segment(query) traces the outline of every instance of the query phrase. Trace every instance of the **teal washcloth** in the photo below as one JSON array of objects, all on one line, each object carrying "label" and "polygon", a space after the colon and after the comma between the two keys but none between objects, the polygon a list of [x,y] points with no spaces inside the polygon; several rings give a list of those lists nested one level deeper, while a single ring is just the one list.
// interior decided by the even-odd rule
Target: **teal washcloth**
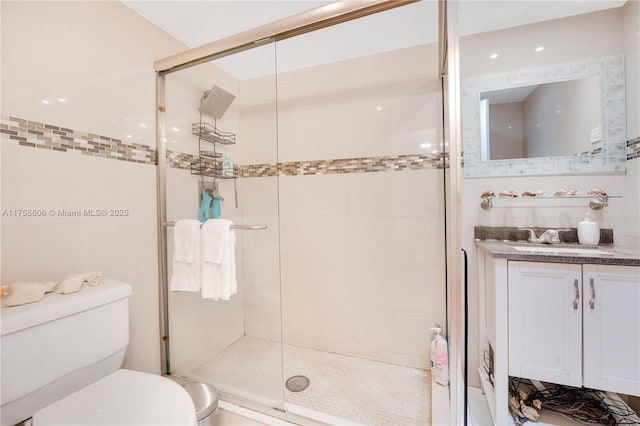
[{"label": "teal washcloth", "polygon": [[[204,188],[202,191],[200,211],[199,218],[202,223],[206,222],[207,220],[212,218],[210,211],[211,204],[214,199],[207,193]],[[218,208],[218,216],[219,214],[219,207]],[[218,204],[219,205],[219,201]]]},{"label": "teal washcloth", "polygon": [[217,198],[213,198],[212,211],[212,213],[211,218],[215,219],[220,217],[221,213],[221,204],[219,199]]}]

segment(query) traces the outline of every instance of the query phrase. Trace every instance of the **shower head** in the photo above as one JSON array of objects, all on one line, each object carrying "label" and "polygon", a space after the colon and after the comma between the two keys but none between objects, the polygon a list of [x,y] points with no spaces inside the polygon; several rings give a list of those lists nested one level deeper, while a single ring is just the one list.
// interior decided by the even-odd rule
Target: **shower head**
[{"label": "shower head", "polygon": [[235,95],[234,95],[215,85],[214,85],[212,89],[204,93],[203,99],[199,110],[203,113],[210,115],[217,119],[221,119],[235,98]]}]

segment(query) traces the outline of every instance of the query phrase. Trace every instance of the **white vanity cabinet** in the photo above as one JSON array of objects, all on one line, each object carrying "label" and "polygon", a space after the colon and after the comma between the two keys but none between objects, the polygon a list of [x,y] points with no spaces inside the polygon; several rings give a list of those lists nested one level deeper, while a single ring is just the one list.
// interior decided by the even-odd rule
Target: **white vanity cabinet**
[{"label": "white vanity cabinet", "polygon": [[509,375],[572,386],[582,386],[582,337],[583,333],[582,320],[582,274],[581,265],[572,264],[508,261],[508,349]]},{"label": "white vanity cabinet", "polygon": [[627,266],[591,265],[584,264],[583,272],[583,386],[590,388],[640,396],[640,268]]},{"label": "white vanity cabinet", "polygon": [[509,375],[572,386],[580,386],[625,394],[640,395],[640,281],[639,268],[621,266],[508,261],[508,329]]},{"label": "white vanity cabinet", "polygon": [[[479,294],[479,336],[481,355],[479,372],[482,385],[495,425],[506,425],[512,422],[508,406],[508,389],[510,376],[640,396],[640,269],[634,257],[632,266],[579,263],[583,258],[576,258],[567,263],[557,263],[544,261],[549,256],[524,256],[509,251],[498,243],[482,243],[478,254]],[[484,368],[490,363],[491,369]]]}]

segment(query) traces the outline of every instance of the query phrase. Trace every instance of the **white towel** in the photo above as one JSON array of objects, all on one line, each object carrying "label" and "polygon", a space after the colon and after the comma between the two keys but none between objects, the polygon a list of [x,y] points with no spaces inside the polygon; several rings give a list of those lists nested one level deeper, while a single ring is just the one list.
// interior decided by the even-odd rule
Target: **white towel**
[{"label": "white towel", "polygon": [[200,290],[200,271],[201,267],[200,262],[200,222],[197,220],[180,220],[176,222],[174,230],[174,240],[172,270],[172,274],[170,282],[170,291],[187,291],[196,292]]},{"label": "white towel", "polygon": [[224,219],[212,219],[205,222],[202,227],[202,277],[201,294],[203,298],[228,300],[233,295],[237,293],[236,269],[235,260],[235,246],[236,240],[235,233],[231,228],[234,222]]}]

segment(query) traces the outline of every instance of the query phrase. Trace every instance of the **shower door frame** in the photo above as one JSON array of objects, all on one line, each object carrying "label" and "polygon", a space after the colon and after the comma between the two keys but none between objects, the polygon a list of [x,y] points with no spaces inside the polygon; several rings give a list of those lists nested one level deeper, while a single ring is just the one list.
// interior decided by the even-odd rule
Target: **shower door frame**
[{"label": "shower door frame", "polygon": [[[338,1],[195,48],[158,60],[153,64],[156,75],[156,135],[157,157],[156,179],[157,191],[157,225],[158,241],[161,361],[161,371],[163,375],[169,374],[170,356],[168,292],[167,238],[166,219],[166,156],[165,75],[253,48],[268,42],[275,42],[419,1],[415,0],[367,0],[363,1]],[[447,100],[448,120],[442,124],[449,132],[451,187],[445,195],[447,205],[453,219],[447,224],[447,270],[447,304],[448,312],[451,377],[449,393],[452,424],[459,424],[461,410],[466,401],[461,400],[463,383],[459,371],[463,362],[461,338],[464,326],[460,323],[462,296],[458,254],[461,250],[459,205],[461,168],[460,125],[459,75],[457,60],[457,36],[455,32],[455,3],[448,0],[439,0],[439,19],[440,73],[448,94]]]}]

